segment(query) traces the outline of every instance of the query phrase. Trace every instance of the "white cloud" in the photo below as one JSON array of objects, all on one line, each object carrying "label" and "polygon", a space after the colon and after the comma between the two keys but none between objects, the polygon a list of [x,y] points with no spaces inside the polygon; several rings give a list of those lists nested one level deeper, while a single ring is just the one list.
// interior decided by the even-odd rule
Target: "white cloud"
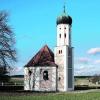
[{"label": "white cloud", "polygon": [[90,62],[90,59],[85,57],[81,57],[81,58],[76,59],[76,63],[82,64],[86,64]]},{"label": "white cloud", "polygon": [[95,59],[94,64],[100,64],[100,60],[96,60]]},{"label": "white cloud", "polygon": [[100,74],[100,67],[95,65],[88,65],[84,64],[86,65],[79,65],[77,66],[76,64],[74,71],[74,75],[76,75],[77,77],[77,75],[81,76],[84,75],[82,76],[91,75]]},{"label": "white cloud", "polygon": [[92,55],[99,54],[100,54],[100,48],[91,48],[90,51],[89,49],[87,53]]}]

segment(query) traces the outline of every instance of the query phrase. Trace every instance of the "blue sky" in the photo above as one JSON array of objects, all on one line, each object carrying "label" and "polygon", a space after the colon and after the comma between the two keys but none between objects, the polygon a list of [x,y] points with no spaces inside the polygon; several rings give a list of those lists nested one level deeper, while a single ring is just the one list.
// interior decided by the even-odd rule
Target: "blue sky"
[{"label": "blue sky", "polygon": [[[15,66],[14,70],[15,70],[17,74],[23,74],[23,67],[34,55],[42,46],[46,44],[53,50],[56,45],[56,19],[61,13],[62,15],[64,0],[0,0],[0,10],[7,10],[9,13],[9,23],[13,29],[15,33],[16,43],[16,47],[18,54],[18,62],[13,66]],[[100,18],[100,0],[66,0],[66,9],[67,13],[71,16],[73,20],[72,31],[72,45],[74,48],[74,70],[75,75],[92,75],[98,73],[100,73]],[[15,71],[12,71],[12,75],[13,73]]]}]

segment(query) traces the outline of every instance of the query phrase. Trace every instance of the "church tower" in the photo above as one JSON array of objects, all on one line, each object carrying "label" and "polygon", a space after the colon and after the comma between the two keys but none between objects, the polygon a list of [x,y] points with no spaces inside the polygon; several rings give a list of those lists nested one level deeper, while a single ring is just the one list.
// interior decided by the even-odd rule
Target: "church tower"
[{"label": "church tower", "polygon": [[58,17],[56,22],[57,28],[57,45],[54,50],[55,60],[55,62],[58,66],[57,73],[58,71],[57,76],[57,87],[58,91],[67,91],[74,90],[74,77],[73,68],[74,70],[73,65],[73,47],[71,45],[71,32],[72,22],[72,18],[68,15],[67,14],[65,10],[65,4],[64,6],[64,10],[62,15]]}]

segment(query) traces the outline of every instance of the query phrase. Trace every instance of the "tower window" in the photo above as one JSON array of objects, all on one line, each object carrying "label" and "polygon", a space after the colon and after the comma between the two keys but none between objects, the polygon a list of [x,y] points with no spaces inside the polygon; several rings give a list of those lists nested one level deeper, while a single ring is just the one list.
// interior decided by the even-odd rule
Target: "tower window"
[{"label": "tower window", "polygon": [[48,71],[44,71],[43,74],[43,78],[45,81],[49,79],[48,76]]},{"label": "tower window", "polygon": [[59,49],[59,53],[60,55],[60,51]]},{"label": "tower window", "polygon": [[66,37],[66,32],[64,35],[65,39]]},{"label": "tower window", "polygon": [[62,55],[62,51],[61,49],[61,53]]},{"label": "tower window", "polygon": [[61,34],[59,34],[60,39],[61,38]]},{"label": "tower window", "polygon": [[59,50],[59,54],[62,54],[62,50]]}]

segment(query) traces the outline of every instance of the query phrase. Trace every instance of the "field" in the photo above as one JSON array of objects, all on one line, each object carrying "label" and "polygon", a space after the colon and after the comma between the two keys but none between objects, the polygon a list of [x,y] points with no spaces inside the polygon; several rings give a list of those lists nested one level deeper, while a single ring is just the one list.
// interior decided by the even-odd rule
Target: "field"
[{"label": "field", "polygon": [[24,83],[24,79],[22,78],[12,78],[11,77],[10,82],[19,83]]},{"label": "field", "polygon": [[20,94],[16,93],[10,93],[12,94],[8,93],[10,94],[4,93],[0,93],[0,100],[100,100],[100,92],[92,92],[88,93],[82,92],[84,93],[79,93],[71,92],[73,93],[69,92],[71,93],[29,93],[25,94],[21,93],[23,94],[19,93]]},{"label": "field", "polygon": [[[29,92],[25,92],[23,91],[22,93],[22,90],[18,92],[19,91],[15,91],[13,92],[14,91],[7,92],[3,91],[3,93],[1,90],[0,95],[0,100],[100,100],[100,89],[91,89],[93,90],[86,88],[89,87],[100,87],[100,84],[94,84],[89,81],[89,78],[85,77],[87,78],[83,78],[77,77],[79,78],[75,78],[75,86],[81,86],[81,89],[80,90],[76,90],[71,92],[64,93],[66,92],[60,93],[62,92],[58,93],[60,92],[54,93],[41,93]],[[16,77],[12,77],[14,78],[11,78],[10,82],[18,83],[22,83],[23,84],[24,79],[22,78]]]}]

